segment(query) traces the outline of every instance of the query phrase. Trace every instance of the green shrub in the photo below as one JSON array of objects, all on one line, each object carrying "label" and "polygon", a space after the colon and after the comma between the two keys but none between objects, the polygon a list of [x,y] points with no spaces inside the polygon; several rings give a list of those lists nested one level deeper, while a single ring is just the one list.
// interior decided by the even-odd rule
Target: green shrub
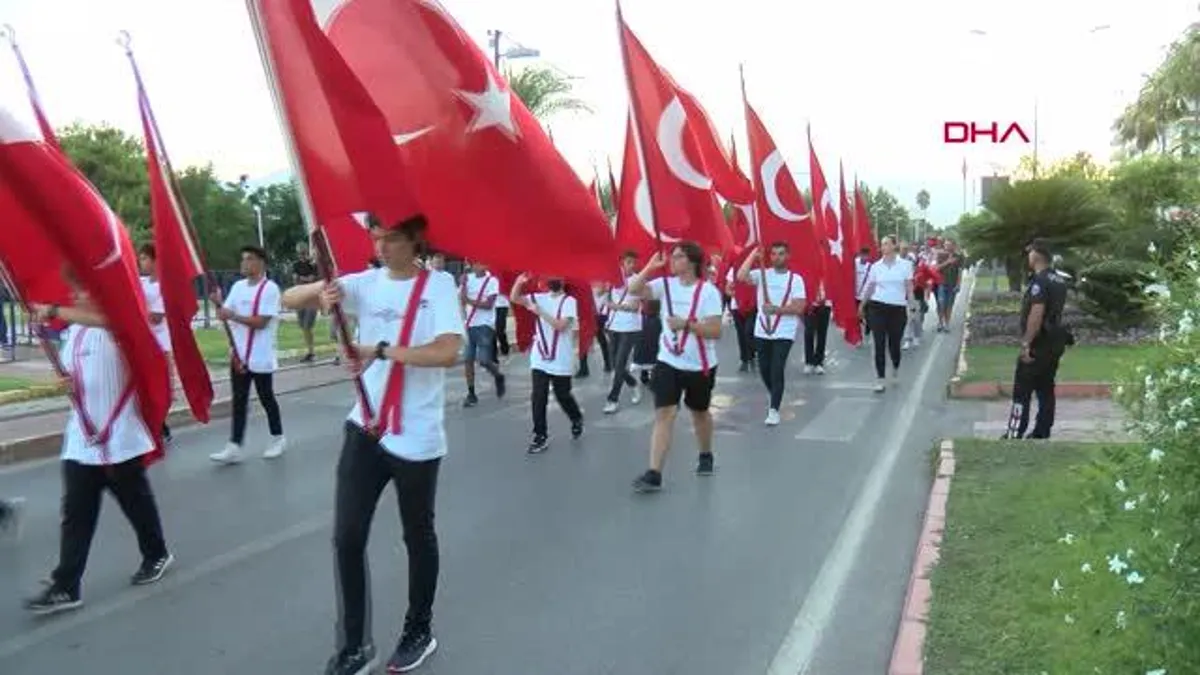
[{"label": "green shrub", "polygon": [[1144,263],[1126,260],[1104,260],[1078,270],[1076,288],[1079,292],[1079,307],[1086,313],[1110,327],[1123,328],[1144,325],[1151,313],[1151,304],[1144,290],[1151,281],[1150,271]]}]

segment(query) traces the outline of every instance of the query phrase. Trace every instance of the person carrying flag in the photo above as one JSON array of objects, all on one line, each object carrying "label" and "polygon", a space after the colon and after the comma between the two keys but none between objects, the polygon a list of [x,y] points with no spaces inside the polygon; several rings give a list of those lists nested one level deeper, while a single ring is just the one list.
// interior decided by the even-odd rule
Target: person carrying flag
[{"label": "person carrying flag", "polygon": [[549,440],[547,418],[549,391],[553,389],[556,400],[570,421],[572,439],[578,439],[583,433],[583,414],[572,392],[572,370],[575,362],[579,315],[576,300],[566,293],[562,279],[547,279],[547,293],[524,293],[530,278],[522,273],[513,284],[510,300],[513,305],[523,306],[535,315],[534,338],[530,358],[532,378],[531,406],[533,421],[532,439],[527,451],[531,454],[540,454],[548,448]]},{"label": "person carrying flag", "polygon": [[369,532],[379,499],[388,482],[395,484],[408,560],[408,608],[400,638],[387,665],[389,672],[407,672],[419,666],[438,646],[432,631],[432,612],[439,573],[439,549],[434,523],[435,502],[441,459],[448,452],[445,428],[445,370],[456,363],[465,334],[459,294],[448,275],[421,269],[416,260],[425,241],[426,219],[417,215],[388,230],[372,219],[371,232],[384,267],[343,276],[334,283],[317,282],[287,289],[282,302],[288,309],[341,306],[359,317],[359,343],[351,346],[350,365],[361,375],[371,414],[365,414],[361,400],[348,415],[336,475],[334,526],[335,568],[340,612],[336,652],[327,664],[326,675],[359,675],[377,666],[377,655],[370,631],[366,551]]}]

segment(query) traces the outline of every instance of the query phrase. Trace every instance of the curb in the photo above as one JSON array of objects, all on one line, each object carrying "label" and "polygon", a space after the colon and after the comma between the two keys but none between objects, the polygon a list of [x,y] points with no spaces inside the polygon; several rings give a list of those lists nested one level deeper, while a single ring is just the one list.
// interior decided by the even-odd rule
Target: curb
[{"label": "curb", "polygon": [[963,326],[962,337],[959,344],[956,369],[948,384],[948,397],[955,398],[955,392],[967,370],[966,351],[970,333],[971,305],[978,278],[972,273],[970,289],[967,295]]},{"label": "curb", "polygon": [[931,587],[930,574],[938,561],[945,524],[946,508],[952,477],[955,471],[955,461],[952,440],[942,440],[937,473],[932,486],[922,529],[917,547],[900,623],[897,634],[887,675],[923,675],[924,667],[923,651],[926,634],[926,623],[931,597]]},{"label": "curb", "polygon": [[[12,465],[57,456],[61,450],[63,430],[52,433],[0,442],[0,466]],[[190,409],[186,404],[172,408],[167,421],[174,430],[200,424],[192,416]],[[232,408],[230,396],[214,399],[210,409],[210,422],[230,416]],[[278,392],[278,396],[285,396],[295,393],[344,383],[348,380],[342,378]]]},{"label": "curb", "polygon": [[[1012,391],[1012,382],[958,382],[951,380],[949,397],[959,399],[1006,399],[1011,397]],[[1063,399],[1086,399],[1111,398],[1112,384],[1100,382],[1056,382],[1055,391],[1057,397]]]}]

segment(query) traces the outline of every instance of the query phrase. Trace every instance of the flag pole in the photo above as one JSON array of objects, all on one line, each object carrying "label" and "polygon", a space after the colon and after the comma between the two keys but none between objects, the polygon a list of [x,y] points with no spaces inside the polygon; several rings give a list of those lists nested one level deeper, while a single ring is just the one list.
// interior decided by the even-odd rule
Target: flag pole
[{"label": "flag pole", "polygon": [[[302,164],[295,146],[291,123],[285,106],[268,43],[269,37],[264,28],[259,8],[259,0],[246,0],[248,14],[266,77],[280,124],[285,148],[295,177],[301,213],[312,239],[316,262],[321,275],[328,284],[335,280],[337,271],[327,236],[323,228],[317,223]],[[354,382],[362,413],[364,428],[373,429],[374,412],[361,375],[362,363],[358,354],[350,348],[353,343],[344,311],[339,302],[331,307],[335,327],[347,359],[360,374],[355,375]]]},{"label": "flag pole", "polygon": [[[201,281],[205,298],[213,294],[214,286],[219,299],[221,295],[220,287],[214,284],[198,234],[194,226],[189,205],[183,197],[183,193],[171,163],[155,116],[132,48],[132,37],[128,31],[123,30],[118,33],[117,44],[123,49],[131,67],[137,89],[140,109],[147,121],[160,162],[166,167],[168,187],[181,211],[180,215],[184,225],[186,242],[192,254],[201,267]],[[228,321],[220,320],[230,349],[232,365],[240,369],[245,367],[237,353],[235,341]]]}]

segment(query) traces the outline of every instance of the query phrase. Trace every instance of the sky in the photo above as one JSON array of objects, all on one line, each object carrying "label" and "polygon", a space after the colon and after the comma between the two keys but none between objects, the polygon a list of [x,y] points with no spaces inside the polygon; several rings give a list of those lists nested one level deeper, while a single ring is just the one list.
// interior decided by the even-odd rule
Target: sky
[{"label": "sky", "polygon": [[[1005,144],[946,145],[942,138],[945,121],[1017,123],[1032,136],[1036,117],[1040,155],[1045,162],[1084,150],[1105,161],[1111,154],[1111,123],[1162,59],[1166,46],[1200,15],[1194,0],[1009,0],[846,0],[804,3],[793,0],[623,0],[625,18],[661,66],[706,106],[717,128],[746,146],[737,66],[745,67],[747,96],[768,127],[802,187],[808,183],[806,123],[830,183],[836,184],[839,161],[863,182],[887,188],[917,215],[915,196],[923,188],[932,194],[928,218],[936,225],[951,225],[964,210],[963,162],[972,186],[980,176],[1004,172],[1033,147],[1013,140]],[[211,162],[223,178],[262,177],[286,169],[289,163],[242,0],[0,0],[0,23],[12,24],[52,123],[107,123],[141,135],[131,71],[115,36],[128,30],[166,145],[176,167]],[[442,4],[482,46],[490,28],[542,53],[538,59],[513,62],[547,64],[575,77],[576,94],[593,108],[592,114],[568,114],[548,121],[560,150],[586,180],[610,158],[619,172],[628,99],[618,47],[614,0],[442,0]],[[28,108],[16,66],[8,53],[0,53],[0,101],[20,115]]]}]

